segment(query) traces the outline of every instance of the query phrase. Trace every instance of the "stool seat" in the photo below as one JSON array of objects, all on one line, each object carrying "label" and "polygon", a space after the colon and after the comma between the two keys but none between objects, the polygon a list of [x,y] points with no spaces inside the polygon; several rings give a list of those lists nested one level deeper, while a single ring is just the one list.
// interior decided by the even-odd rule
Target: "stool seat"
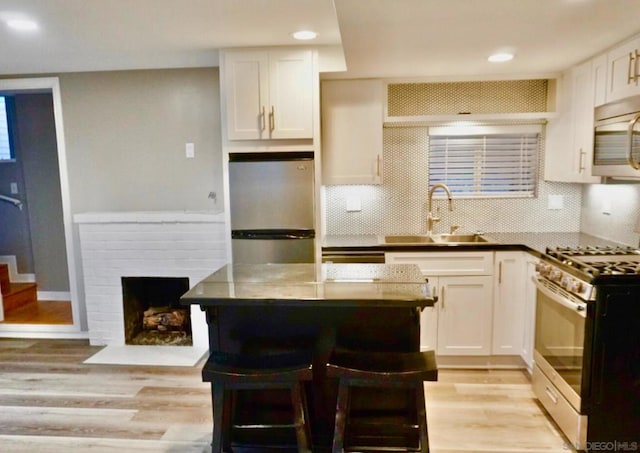
[{"label": "stool seat", "polygon": [[238,426],[238,429],[267,430],[295,429],[298,452],[310,452],[310,430],[307,422],[308,418],[307,410],[302,382],[312,380],[312,352],[303,350],[284,353],[270,354],[232,354],[220,352],[212,352],[202,370],[203,382],[211,382],[213,405],[213,430],[212,453],[220,453],[230,448],[232,431],[234,424],[234,407],[229,397],[231,391],[270,389],[289,389],[293,411],[293,419],[291,423],[279,424],[253,423],[246,426]]},{"label": "stool seat", "polygon": [[293,352],[274,354],[232,354],[219,352],[212,353],[202,369],[203,382],[212,382],[212,381],[241,384],[275,382],[307,381],[312,379],[312,353],[308,351],[293,351]]},{"label": "stool seat", "polygon": [[[341,453],[352,447],[357,451],[376,449],[389,449],[389,445],[346,445],[351,427],[350,410],[350,387],[397,388],[408,388],[415,397],[415,408],[412,416],[416,423],[403,424],[399,427],[396,422],[390,422],[383,417],[381,422],[367,423],[374,427],[374,431],[389,436],[389,441],[393,440],[393,450],[412,451],[429,452],[426,412],[423,381],[437,381],[438,371],[434,351],[414,352],[367,352],[339,349],[334,349],[326,366],[327,376],[339,379],[338,399],[337,400],[332,453]],[[410,429],[419,435],[418,439],[409,441],[409,436],[401,445],[397,445],[399,435],[390,433],[392,428],[398,428],[405,433]],[[372,436],[353,434],[359,441],[370,440]],[[357,434],[359,428],[354,425],[352,430]]]},{"label": "stool seat", "polygon": [[386,352],[365,352],[335,349],[327,365],[327,375],[334,377],[344,377],[348,379],[358,379],[378,381],[383,382],[387,380],[395,382],[437,381],[438,371],[434,352],[430,351],[410,353]]}]

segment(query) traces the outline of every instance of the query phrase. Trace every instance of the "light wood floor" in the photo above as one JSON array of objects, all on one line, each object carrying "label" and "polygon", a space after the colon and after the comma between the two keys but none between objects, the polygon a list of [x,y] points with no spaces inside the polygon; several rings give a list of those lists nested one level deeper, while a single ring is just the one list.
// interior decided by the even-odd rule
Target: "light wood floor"
[{"label": "light wood floor", "polygon": [[70,301],[38,301],[35,306],[29,305],[17,308],[9,311],[5,314],[5,318],[2,322],[6,324],[37,324],[72,325],[73,321],[71,303]]},{"label": "light wood floor", "polygon": [[[200,364],[194,367],[170,367],[86,365],[81,362],[100,349],[82,340],[46,340],[0,339],[0,452],[169,452],[182,453],[210,451],[211,409],[209,385],[201,382]],[[526,373],[519,371],[485,371],[441,370],[439,382],[426,384],[428,422],[432,453],[491,452],[529,453],[570,452],[565,440],[535,402]]]}]

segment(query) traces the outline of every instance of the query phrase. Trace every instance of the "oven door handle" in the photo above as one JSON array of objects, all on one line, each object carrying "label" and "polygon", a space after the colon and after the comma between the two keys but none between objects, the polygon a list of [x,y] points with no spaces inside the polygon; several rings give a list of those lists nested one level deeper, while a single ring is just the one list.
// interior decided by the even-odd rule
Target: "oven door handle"
[{"label": "oven door handle", "polygon": [[541,279],[534,277],[533,278],[534,283],[537,289],[548,297],[555,302],[573,311],[583,318],[586,318],[586,304],[582,303],[578,303],[572,302],[568,300],[563,296],[552,291],[545,286]]}]

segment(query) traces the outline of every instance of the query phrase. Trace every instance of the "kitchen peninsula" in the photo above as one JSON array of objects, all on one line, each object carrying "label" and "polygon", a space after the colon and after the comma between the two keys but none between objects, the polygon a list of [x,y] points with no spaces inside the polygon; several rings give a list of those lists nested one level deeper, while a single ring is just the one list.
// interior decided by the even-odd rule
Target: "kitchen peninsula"
[{"label": "kitchen peninsula", "polygon": [[[200,282],[182,297],[182,304],[198,304],[207,314],[210,351],[238,353],[249,351],[268,351],[307,347],[313,350],[313,364],[314,380],[306,389],[313,443],[320,451],[331,446],[338,384],[325,377],[325,364],[332,349],[336,346],[360,350],[381,351],[418,351],[420,333],[419,310],[434,305],[435,301],[429,292],[428,286],[417,266],[401,264],[326,264],[281,264],[227,265]],[[361,395],[354,394],[353,407],[376,410],[379,406],[404,408],[411,404],[404,394],[389,392],[389,396],[377,393],[375,398],[368,397],[364,388]]]}]

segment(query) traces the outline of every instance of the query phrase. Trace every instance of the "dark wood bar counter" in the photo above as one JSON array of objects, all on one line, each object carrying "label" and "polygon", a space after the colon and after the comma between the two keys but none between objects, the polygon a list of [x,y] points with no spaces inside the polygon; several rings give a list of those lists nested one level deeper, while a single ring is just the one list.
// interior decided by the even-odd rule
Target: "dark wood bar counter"
[{"label": "dark wood bar counter", "polygon": [[[417,267],[412,265],[368,264],[277,264],[227,265],[200,282],[181,298],[184,305],[197,304],[205,311],[208,323],[210,351],[237,353],[250,352],[277,352],[304,347],[313,349],[313,382],[306,388],[314,451],[330,450],[337,394],[337,383],[326,377],[325,364],[332,349],[336,346],[365,351],[417,351],[419,347],[419,310],[435,304],[425,280]],[[364,388],[360,395],[354,395],[353,405],[364,410],[381,406],[402,406],[410,404],[397,395],[368,394]]]}]

